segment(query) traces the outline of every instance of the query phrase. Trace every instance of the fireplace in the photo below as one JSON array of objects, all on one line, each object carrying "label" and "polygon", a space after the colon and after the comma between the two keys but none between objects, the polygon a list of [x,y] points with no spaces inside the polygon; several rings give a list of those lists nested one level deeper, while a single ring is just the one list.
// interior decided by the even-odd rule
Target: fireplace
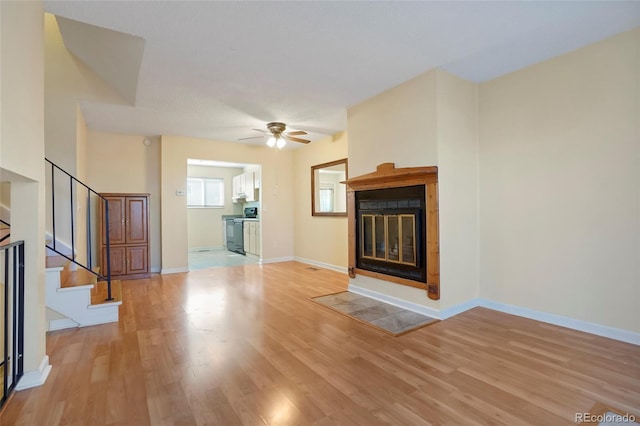
[{"label": "fireplace", "polygon": [[356,266],[361,269],[426,283],[426,261],[425,257],[426,241],[424,230],[425,217],[425,185],[360,191],[355,193],[356,201]]},{"label": "fireplace", "polygon": [[429,298],[438,300],[440,295],[439,272],[439,251],[437,173],[437,167],[396,168],[392,162],[378,165],[376,172],[349,179],[347,185],[349,228],[349,275],[353,278],[360,274],[404,285],[408,285],[426,290]]}]

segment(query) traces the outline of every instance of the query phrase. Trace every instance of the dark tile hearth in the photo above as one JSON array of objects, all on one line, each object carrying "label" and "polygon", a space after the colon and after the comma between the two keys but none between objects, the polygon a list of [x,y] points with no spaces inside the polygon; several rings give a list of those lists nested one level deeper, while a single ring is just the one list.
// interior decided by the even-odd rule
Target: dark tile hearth
[{"label": "dark tile hearth", "polygon": [[316,297],[311,299],[313,301],[345,315],[397,336],[433,323],[438,321],[437,319],[430,317],[364,296],[348,291]]}]

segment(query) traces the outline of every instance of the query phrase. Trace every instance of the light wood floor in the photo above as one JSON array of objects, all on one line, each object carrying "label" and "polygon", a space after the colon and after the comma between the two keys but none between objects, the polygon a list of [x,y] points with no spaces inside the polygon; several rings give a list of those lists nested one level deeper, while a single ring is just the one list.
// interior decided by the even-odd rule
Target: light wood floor
[{"label": "light wood floor", "polygon": [[53,369],[45,386],[16,393],[0,417],[2,425],[241,425],[374,425],[381,424],[404,425],[441,424],[446,425],[551,425],[574,424],[576,412],[587,412],[597,401],[637,413],[640,406],[640,347],[479,308],[400,337],[392,337],[307,300],[311,297],[343,290],[348,284],[345,276],[331,271],[310,269],[304,264],[289,262],[197,271],[124,282],[120,323],[49,333],[46,347]]}]

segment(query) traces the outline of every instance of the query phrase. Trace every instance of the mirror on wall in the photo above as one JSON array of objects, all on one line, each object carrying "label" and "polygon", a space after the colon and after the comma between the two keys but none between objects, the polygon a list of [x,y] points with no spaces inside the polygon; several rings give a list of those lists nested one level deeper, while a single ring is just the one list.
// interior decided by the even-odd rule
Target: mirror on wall
[{"label": "mirror on wall", "polygon": [[348,177],[347,168],[347,158],[317,165],[311,167],[312,211],[312,216],[347,216],[347,210],[346,185],[340,182],[346,181]]}]

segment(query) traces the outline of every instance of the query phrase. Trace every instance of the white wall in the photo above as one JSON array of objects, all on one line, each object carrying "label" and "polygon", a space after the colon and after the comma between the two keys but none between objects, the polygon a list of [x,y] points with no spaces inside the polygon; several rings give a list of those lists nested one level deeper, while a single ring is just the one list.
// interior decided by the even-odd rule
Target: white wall
[{"label": "white wall", "polygon": [[479,95],[480,127],[480,282],[481,296],[486,299],[636,332],[640,331],[640,30],[637,29],[480,85]]}]

